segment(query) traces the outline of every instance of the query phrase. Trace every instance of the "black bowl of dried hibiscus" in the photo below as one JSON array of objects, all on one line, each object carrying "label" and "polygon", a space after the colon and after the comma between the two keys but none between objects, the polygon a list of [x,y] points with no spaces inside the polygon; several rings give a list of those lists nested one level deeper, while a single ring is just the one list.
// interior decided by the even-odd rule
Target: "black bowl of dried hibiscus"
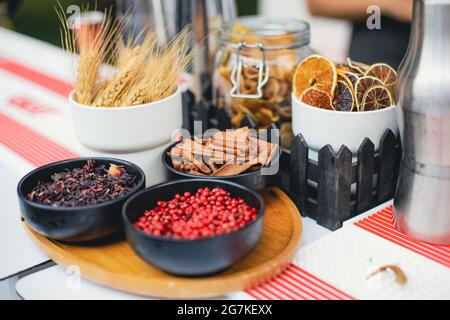
[{"label": "black bowl of dried hibiscus", "polygon": [[211,275],[223,271],[250,253],[257,244],[261,236],[263,228],[264,202],[259,194],[247,188],[235,183],[220,180],[204,179],[188,179],[168,182],[146,189],[132,196],[125,204],[123,208],[123,215],[125,231],[128,241],[134,250],[145,260],[151,264],[169,273],[179,276],[197,277]]},{"label": "black bowl of dried hibiscus", "polygon": [[145,175],[141,168],[130,162],[112,158],[90,157],[66,160],[49,164],[36,169],[27,174],[20,180],[17,189],[22,216],[32,229],[43,235],[56,240],[71,242],[78,242],[91,241],[109,236],[122,229],[121,208],[128,198],[145,187]]}]

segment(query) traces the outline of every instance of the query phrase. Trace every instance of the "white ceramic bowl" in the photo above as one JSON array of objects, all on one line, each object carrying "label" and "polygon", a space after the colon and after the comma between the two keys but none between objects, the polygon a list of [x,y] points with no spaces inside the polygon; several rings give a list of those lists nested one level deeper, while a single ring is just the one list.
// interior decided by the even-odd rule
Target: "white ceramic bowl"
[{"label": "white ceramic bowl", "polygon": [[162,146],[171,140],[171,136],[174,131],[182,127],[182,100],[181,91],[179,88],[174,94],[162,100],[146,104],[129,107],[123,107],[113,108],[88,106],[77,103],[73,98],[74,92],[69,95],[69,99],[74,130],[76,136],[82,144],[91,149],[106,152],[134,152],[151,149]]},{"label": "white ceramic bowl", "polygon": [[322,109],[308,105],[298,100],[293,93],[292,98],[292,126],[294,135],[301,133],[305,139],[310,149],[316,153],[324,146],[328,144],[337,152],[342,145],[346,145],[353,154],[355,156],[359,148],[365,137],[368,137],[374,144],[376,150],[378,150],[380,140],[387,129],[391,129],[394,134],[398,135],[398,128],[396,106],[392,106],[384,109],[372,111],[360,112],[341,112]]}]

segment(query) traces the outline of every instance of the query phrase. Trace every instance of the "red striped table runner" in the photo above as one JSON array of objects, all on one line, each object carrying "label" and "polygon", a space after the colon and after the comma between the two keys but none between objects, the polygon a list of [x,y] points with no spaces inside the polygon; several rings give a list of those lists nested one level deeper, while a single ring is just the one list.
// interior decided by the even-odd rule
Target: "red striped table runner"
[{"label": "red striped table runner", "polygon": [[443,265],[450,268],[450,246],[436,245],[426,243],[412,239],[406,235],[397,230],[394,225],[393,206],[391,205],[371,215],[354,223],[357,226],[371,233],[390,241],[395,244],[405,248],[430,259]]},{"label": "red striped table runner", "polygon": [[[33,165],[37,167],[53,162],[70,158],[78,157],[79,155],[61,146],[38,132],[23,125],[15,120],[0,112],[0,143]],[[67,97],[73,87],[67,82],[13,61],[0,58],[0,69],[31,82],[59,95]]]},{"label": "red striped table runner", "polygon": [[36,131],[25,126],[4,114],[0,112],[0,143],[33,165],[37,167],[53,162],[66,159],[78,157],[78,155],[68,150],[51,140]]},{"label": "red striped table runner", "polygon": [[248,294],[254,298],[260,300],[353,300],[354,298],[344,292],[329,284],[303,269],[296,265],[291,263],[280,275],[261,285],[245,291]]},{"label": "red striped table runner", "polygon": [[57,94],[67,98],[73,87],[71,84],[62,80],[49,75],[45,74],[40,71],[31,68],[22,64],[17,63],[13,61],[0,58],[0,70],[3,70],[15,75],[42,87]]}]

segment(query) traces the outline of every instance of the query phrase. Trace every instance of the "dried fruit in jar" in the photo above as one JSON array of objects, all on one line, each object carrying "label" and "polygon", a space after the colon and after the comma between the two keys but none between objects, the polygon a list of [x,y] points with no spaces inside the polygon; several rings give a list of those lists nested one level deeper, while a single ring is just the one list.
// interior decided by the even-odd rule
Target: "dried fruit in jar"
[{"label": "dried fruit in jar", "polygon": [[[296,42],[296,37],[292,32],[280,30],[269,35],[262,33],[255,29],[249,28],[241,22],[236,22],[233,27],[231,35],[227,42],[234,44],[244,42],[251,45],[262,44],[265,49],[265,60],[269,73],[268,80],[261,88],[262,96],[258,98],[231,97],[230,92],[233,86],[230,78],[233,69],[236,65],[236,51],[226,46],[223,49],[218,61],[218,65],[214,74],[214,86],[215,102],[218,107],[225,107],[232,111],[231,123],[235,127],[240,127],[243,119],[246,115],[253,121],[257,128],[265,128],[275,122],[279,128],[282,124],[291,122],[291,95],[293,74],[297,63],[297,51],[288,47]],[[240,50],[240,58],[243,62],[239,88],[241,94],[254,94],[258,93],[259,67],[263,59],[262,52],[258,49],[245,47]],[[292,139],[292,132],[289,137],[286,133],[282,139]],[[263,78],[266,73],[265,68],[262,72]],[[269,49],[275,45],[278,49]],[[287,49],[279,49],[285,45]],[[283,146],[287,144],[282,141]]]}]

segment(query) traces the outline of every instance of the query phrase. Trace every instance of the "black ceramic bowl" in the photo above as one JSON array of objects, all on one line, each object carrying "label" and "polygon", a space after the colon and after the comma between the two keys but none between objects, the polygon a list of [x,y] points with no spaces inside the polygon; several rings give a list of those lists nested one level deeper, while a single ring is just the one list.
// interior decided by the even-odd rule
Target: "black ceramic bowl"
[{"label": "black ceramic bowl", "polygon": [[180,142],[175,142],[165,149],[162,155],[162,161],[168,173],[169,179],[208,179],[226,181],[237,183],[250,189],[258,191],[274,186],[277,182],[279,178],[278,159],[274,160],[272,165],[276,168],[276,173],[268,175],[269,174],[262,174],[261,168],[256,170],[247,172],[233,176],[198,176],[176,170],[172,164],[171,158],[168,154],[172,147]]},{"label": "black ceramic bowl", "polygon": [[[32,171],[23,177],[18,184],[17,191],[21,209],[23,216],[32,229],[41,234],[52,239],[71,242],[90,241],[108,236],[120,230],[122,225],[121,212],[123,205],[128,198],[145,187],[145,175],[141,168],[134,164],[127,161],[111,158],[91,157],[89,158],[77,158],[53,163],[43,166]],[[39,181],[49,181],[52,174],[68,169],[80,168],[84,166],[89,159],[96,160],[96,165],[108,165],[111,163],[118,165],[122,165],[128,172],[137,176],[137,185],[132,191],[116,199],[92,205],[73,207],[54,207],[33,202],[27,199],[27,194],[37,185]]]},{"label": "black ceramic bowl", "polygon": [[[165,183],[146,189],[132,196],[125,204],[123,208],[123,215],[125,231],[128,241],[133,248],[143,259],[166,272],[180,276],[204,276],[213,274],[223,271],[247,255],[257,244],[261,236],[263,227],[264,203],[262,197],[257,193],[247,188],[234,183],[219,180],[205,179],[191,180],[178,180]],[[226,234],[192,240],[178,239],[147,234],[137,228],[133,224],[146,210],[154,208],[158,200],[170,200],[178,193],[183,193],[187,191],[193,193],[203,187],[221,187],[233,195],[242,197],[250,206],[255,207],[258,211],[257,217],[239,230]]]}]

